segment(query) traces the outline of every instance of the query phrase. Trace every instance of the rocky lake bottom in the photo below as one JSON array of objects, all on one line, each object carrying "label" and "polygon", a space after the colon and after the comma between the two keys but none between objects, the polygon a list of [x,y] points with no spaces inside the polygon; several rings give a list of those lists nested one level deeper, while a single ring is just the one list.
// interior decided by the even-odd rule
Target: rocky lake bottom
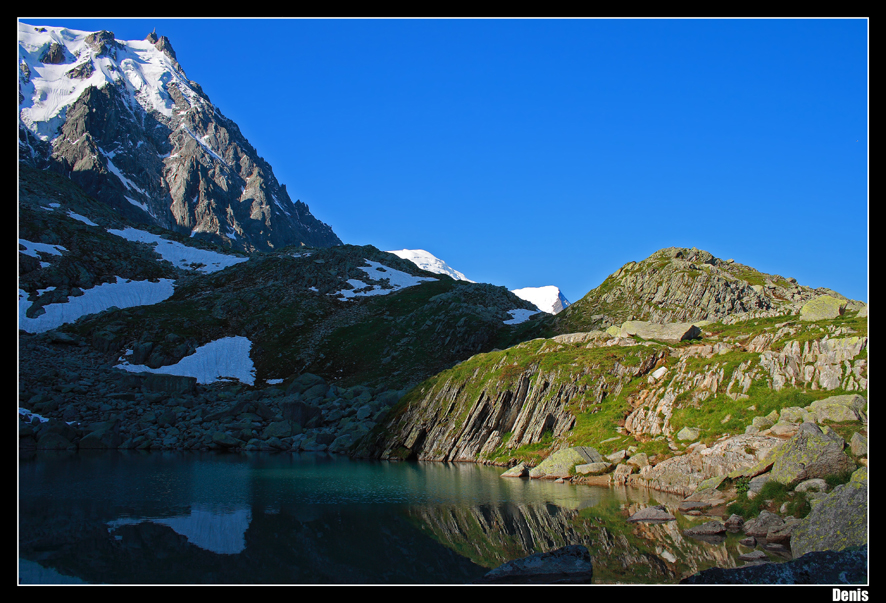
[{"label": "rocky lake bottom", "polygon": [[[592,556],[595,584],[672,584],[705,568],[744,566],[739,556],[750,551],[740,544],[742,533],[703,538],[684,535],[684,530],[712,518],[675,513],[681,497],[643,488],[559,484],[548,480],[500,479],[501,468],[465,463],[360,461],[324,453],[116,451],[36,451],[19,455],[19,584],[467,584],[505,562],[572,544],[585,545]],[[677,518],[666,522],[628,523],[627,518],[643,508],[664,504]],[[769,554],[769,561],[787,561],[789,554]]]}]

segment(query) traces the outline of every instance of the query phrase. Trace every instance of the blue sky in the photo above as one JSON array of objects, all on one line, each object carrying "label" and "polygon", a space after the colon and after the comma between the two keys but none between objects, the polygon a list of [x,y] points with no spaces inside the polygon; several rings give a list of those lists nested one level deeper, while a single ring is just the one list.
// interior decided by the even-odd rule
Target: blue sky
[{"label": "blue sky", "polygon": [[301,199],[347,243],[390,249],[426,249],[474,280],[515,288],[556,284],[574,302],[624,264],[670,246],[695,247],[813,287],[829,287],[853,299],[868,301],[868,21],[864,19],[636,20],[606,19],[285,20],[221,19],[51,19],[20,17],[26,23],[86,30],[110,29],[118,39],[142,39],[153,29],[169,38],[183,68],[225,115],[234,120],[294,199]]}]

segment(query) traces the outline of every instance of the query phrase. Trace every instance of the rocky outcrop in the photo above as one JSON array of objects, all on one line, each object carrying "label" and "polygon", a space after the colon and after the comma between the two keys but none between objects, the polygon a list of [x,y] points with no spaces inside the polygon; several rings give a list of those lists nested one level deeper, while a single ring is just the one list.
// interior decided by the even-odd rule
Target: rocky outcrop
[{"label": "rocky outcrop", "polygon": [[795,279],[761,273],[752,268],[730,260],[722,260],[703,250],[674,247],[658,251],[641,262],[629,262],[610,276],[598,287],[557,315],[553,323],[560,333],[604,329],[631,319],[660,323],[693,322],[703,320],[734,320],[783,314],[796,314],[805,303],[824,294],[833,294],[831,290],[815,289],[799,285]]},{"label": "rocky outcrop", "polygon": [[502,352],[477,355],[411,391],[361,450],[361,455],[384,458],[415,458],[422,460],[475,461],[550,437],[555,440],[566,435],[575,423],[575,411],[590,408],[602,402],[607,395],[617,394],[628,381],[651,370],[665,353],[654,346],[642,346],[603,353],[593,352],[598,348],[593,342],[575,350],[597,359],[586,363],[583,373],[573,372],[571,360],[567,366],[543,368],[545,354],[562,348],[562,344],[548,340],[534,340]]}]

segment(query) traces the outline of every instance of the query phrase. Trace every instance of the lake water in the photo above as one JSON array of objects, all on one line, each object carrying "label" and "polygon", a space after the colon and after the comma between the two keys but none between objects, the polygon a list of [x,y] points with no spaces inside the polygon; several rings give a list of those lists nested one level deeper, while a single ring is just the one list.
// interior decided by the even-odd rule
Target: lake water
[{"label": "lake water", "polygon": [[741,565],[736,559],[742,549],[734,535],[711,543],[682,536],[682,529],[700,521],[678,515],[678,521],[661,524],[627,524],[627,515],[650,504],[666,504],[673,513],[680,499],[652,490],[596,487],[499,477],[503,469],[470,464],[372,462],[319,453],[251,454],[87,451],[31,453],[19,459],[19,583],[171,584],[467,584],[506,561],[571,544],[583,544],[591,551],[597,583],[672,583],[700,569]]}]

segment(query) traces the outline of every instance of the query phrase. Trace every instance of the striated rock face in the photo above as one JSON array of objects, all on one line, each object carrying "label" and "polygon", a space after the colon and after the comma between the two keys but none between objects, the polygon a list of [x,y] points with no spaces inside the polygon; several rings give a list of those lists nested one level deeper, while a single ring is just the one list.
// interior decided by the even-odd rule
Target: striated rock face
[{"label": "striated rock face", "polygon": [[[90,194],[129,219],[217,242],[242,251],[278,249],[287,245],[325,247],[342,244],[330,227],[315,218],[304,203],[291,200],[284,186],[277,181],[270,166],[247,141],[235,123],[224,116],[196,83],[189,80],[176,60],[169,39],[152,35],[145,41],[120,42],[108,31],[92,33],[71,31],[61,37],[52,27],[38,32],[31,26],[19,23],[19,49],[23,76],[20,80],[20,159],[31,166],[51,169],[72,179]],[[36,71],[33,66],[42,60],[59,64],[59,69]],[[48,44],[53,36],[66,45]],[[49,106],[47,96],[59,106]]]},{"label": "striated rock face", "polygon": [[[567,347],[550,340],[533,340],[504,351],[478,355],[436,376],[410,392],[391,412],[383,425],[365,443],[359,455],[380,458],[415,458],[421,460],[476,461],[495,452],[537,443],[547,436],[555,440],[567,434],[575,424],[575,413],[598,406],[607,395],[617,394],[627,381],[651,371],[667,352],[654,346],[638,346],[627,348],[596,348],[594,343],[574,349],[578,357],[563,356],[564,365],[547,355]],[[573,359],[585,368],[575,372]]]},{"label": "striated rock face", "polygon": [[658,323],[672,323],[730,319],[735,320],[797,312],[803,304],[822,294],[839,295],[829,290],[800,286],[795,279],[761,273],[750,267],[728,260],[722,260],[703,250],[673,247],[658,251],[642,262],[630,262],[611,275],[598,287],[557,315],[554,325],[557,332],[586,331],[619,325],[628,320],[640,320]]}]

